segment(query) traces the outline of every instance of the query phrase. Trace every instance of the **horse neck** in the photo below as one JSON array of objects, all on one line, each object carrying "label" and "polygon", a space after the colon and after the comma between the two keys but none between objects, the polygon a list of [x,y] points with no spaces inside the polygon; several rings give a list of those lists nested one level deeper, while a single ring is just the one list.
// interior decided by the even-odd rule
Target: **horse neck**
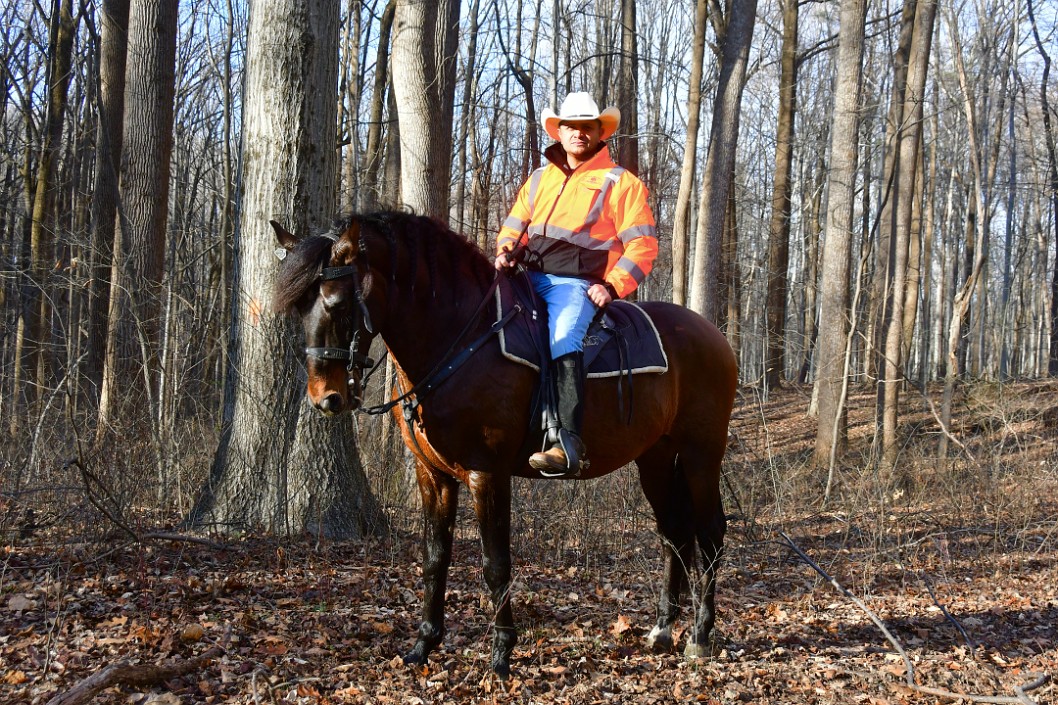
[{"label": "horse neck", "polygon": [[[391,307],[378,331],[397,364],[413,382],[417,382],[434,369],[451,348],[462,349],[491,324],[487,311],[477,312],[487,289],[467,283],[457,289],[447,276],[437,287],[436,295],[431,295],[427,288],[403,295]],[[462,340],[457,337],[470,326]],[[471,322],[476,313],[478,321]]]}]

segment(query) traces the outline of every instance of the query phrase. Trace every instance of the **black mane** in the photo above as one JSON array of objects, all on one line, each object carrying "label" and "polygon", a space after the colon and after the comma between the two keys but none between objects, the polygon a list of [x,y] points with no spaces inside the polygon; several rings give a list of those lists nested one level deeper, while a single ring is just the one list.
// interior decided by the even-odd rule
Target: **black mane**
[{"label": "black mane", "polygon": [[276,311],[289,312],[317,282],[320,267],[325,266],[335,239],[355,225],[359,225],[361,254],[370,262],[376,236],[383,239],[388,250],[387,258],[390,263],[389,280],[394,283],[398,280],[399,249],[405,248],[414,269],[407,273],[409,284],[404,293],[413,293],[420,261],[424,261],[427,270],[431,296],[435,297],[444,290],[445,283],[456,291],[469,284],[480,290],[487,288],[495,274],[489,260],[476,244],[437,220],[407,211],[379,211],[362,214],[349,214],[339,217],[327,234],[306,237],[284,258],[275,287],[274,303]]}]

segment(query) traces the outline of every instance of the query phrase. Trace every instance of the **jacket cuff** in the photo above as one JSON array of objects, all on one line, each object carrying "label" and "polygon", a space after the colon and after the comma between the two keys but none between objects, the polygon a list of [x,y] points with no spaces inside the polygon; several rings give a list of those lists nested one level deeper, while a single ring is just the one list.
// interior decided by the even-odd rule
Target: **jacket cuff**
[{"label": "jacket cuff", "polygon": [[614,286],[609,282],[605,282],[604,286],[610,295],[613,300],[618,300],[621,298],[618,294]]}]

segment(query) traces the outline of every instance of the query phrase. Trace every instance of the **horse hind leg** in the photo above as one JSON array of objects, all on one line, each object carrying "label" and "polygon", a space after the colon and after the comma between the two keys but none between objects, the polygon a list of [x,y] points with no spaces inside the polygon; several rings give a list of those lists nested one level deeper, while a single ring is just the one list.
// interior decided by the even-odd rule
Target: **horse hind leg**
[{"label": "horse hind leg", "polygon": [[510,674],[510,660],[517,638],[511,605],[511,564],[510,541],[511,480],[509,476],[496,473],[472,472],[468,484],[473,498],[474,508],[478,520],[483,554],[483,573],[491,594],[494,610],[493,637],[491,667],[498,677],[505,680]]},{"label": "horse hind leg", "polygon": [[646,640],[647,647],[657,652],[668,652],[674,648],[673,628],[678,615],[682,595],[687,585],[687,576],[695,561],[694,552],[693,508],[689,499],[685,480],[677,469],[675,452],[658,445],[637,459],[641,485],[655,515],[657,527],[662,539],[662,549],[664,562],[662,583],[657,606],[657,620]]},{"label": "horse hind leg", "polygon": [[705,657],[712,655],[712,637],[716,616],[715,596],[717,571],[722,557],[726,525],[719,485],[722,455],[700,448],[687,453],[680,453],[679,463],[686,481],[693,508],[694,533],[697,540],[701,563],[692,590],[695,606],[695,623],[683,653],[690,658]]}]

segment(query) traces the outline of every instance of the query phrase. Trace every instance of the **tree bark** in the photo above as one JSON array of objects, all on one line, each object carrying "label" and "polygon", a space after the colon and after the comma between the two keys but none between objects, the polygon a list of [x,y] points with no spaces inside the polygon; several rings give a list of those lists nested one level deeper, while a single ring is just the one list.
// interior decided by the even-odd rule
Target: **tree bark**
[{"label": "tree bark", "polygon": [[268,222],[271,218],[287,223],[290,230],[303,235],[329,224],[335,205],[337,86],[338,17],[336,4],[327,0],[257,0],[252,7],[247,52],[240,218],[235,237],[235,301],[231,331],[231,361],[225,388],[225,416],[221,439],[207,483],[189,519],[196,524],[214,524],[218,529],[261,528],[284,536],[305,531],[335,537],[354,537],[382,526],[381,513],[370,492],[357,457],[349,417],[325,418],[304,403],[304,383],[297,374],[300,338],[288,316],[279,316],[268,305],[277,269],[274,234]]},{"label": "tree bark", "polygon": [[637,176],[640,174],[639,153],[638,104],[638,62],[636,24],[636,0],[620,0],[621,32],[621,52],[620,75],[618,87],[617,106],[621,112],[621,128],[617,143],[618,163]]},{"label": "tree bark", "polygon": [[54,207],[58,166],[57,161],[60,152],[71,69],[73,40],[76,29],[72,13],[72,0],[55,0],[52,7],[51,28],[47,75],[48,99],[37,168],[31,214],[30,237],[31,282],[28,292],[31,298],[27,303],[23,354],[28,364],[24,366],[33,372],[33,393],[26,396],[32,400],[34,409],[38,409],[49,386],[55,363],[51,348],[51,302],[58,293],[52,291],[52,274],[55,267],[54,236]]},{"label": "tree bark", "polygon": [[779,104],[777,126],[774,182],[771,202],[772,210],[769,232],[769,255],[766,317],[767,347],[764,380],[766,390],[778,388],[784,375],[785,329],[787,303],[791,206],[794,124],[797,107],[797,68],[798,0],[785,0],[783,12],[783,37],[779,89]]},{"label": "tree bark", "polygon": [[[1055,144],[1056,140],[1051,120],[1052,111],[1049,100],[1051,59],[1041,39],[1034,11],[1033,0],[1027,0],[1027,8],[1037,49],[1043,62],[1040,87],[1040,95],[1043,129],[1048,157],[1048,193],[1051,203],[1050,213],[1051,217],[1052,242],[1058,243],[1058,156]],[[1058,249],[1056,249],[1051,284],[1050,326],[1048,372],[1050,376],[1058,376]]]},{"label": "tree bark", "polygon": [[731,6],[723,43],[720,72],[714,102],[710,134],[711,138],[704,174],[695,247],[690,308],[714,322],[720,314],[720,292],[721,248],[730,192],[733,187],[732,177],[738,139],[741,101],[756,16],[757,0],[744,0]]},{"label": "tree bark", "polygon": [[86,375],[93,387],[92,398],[97,400],[102,379],[102,370],[105,353],[108,305],[110,294],[110,272],[118,198],[118,178],[122,146],[129,0],[106,0],[100,5],[99,14],[100,35],[99,40],[100,63],[95,182],[92,194],[92,213],[91,282],[89,296],[88,329],[88,357],[86,361]]},{"label": "tree bark", "polygon": [[[895,467],[900,447],[898,430],[899,394],[904,381],[903,335],[913,204],[921,138],[922,110],[936,11],[936,0],[918,0],[915,16],[915,27],[903,102],[902,123],[896,137],[892,200],[893,226],[888,269],[891,283],[886,286],[889,293],[887,304],[884,373],[879,389],[882,399],[882,461],[886,467]],[[910,481],[910,475],[904,475],[903,480]]]},{"label": "tree bark", "polygon": [[401,200],[415,211],[448,222],[449,200],[456,46],[458,36],[459,0],[397,0],[393,42],[393,63],[402,69],[394,72],[393,83],[400,125],[401,175]]},{"label": "tree bark", "polygon": [[[101,439],[110,425],[123,415],[119,410],[119,378],[121,382],[120,405],[152,420],[157,416],[158,351],[160,340],[161,287],[164,265],[173,129],[176,45],[178,13],[178,0],[134,0],[130,6],[128,52],[118,211],[112,265],[106,351],[96,438]],[[132,370],[118,352],[127,345],[138,351],[140,367]]]},{"label": "tree bark", "polygon": [[683,306],[687,301],[688,255],[690,235],[690,214],[691,196],[697,160],[697,149],[702,91],[702,76],[708,14],[708,0],[697,0],[687,105],[687,128],[676,203],[674,208],[672,244],[672,302]]},{"label": "tree bark", "polygon": [[832,467],[838,455],[844,452],[847,441],[846,412],[844,401],[848,370],[850,314],[849,297],[849,264],[857,168],[859,115],[866,11],[866,0],[842,0],[840,11],[840,39],[836,68],[837,74],[830,154],[830,184],[822,262],[822,287],[820,297],[820,320],[826,322],[818,337],[818,421],[815,454],[816,465]]}]

